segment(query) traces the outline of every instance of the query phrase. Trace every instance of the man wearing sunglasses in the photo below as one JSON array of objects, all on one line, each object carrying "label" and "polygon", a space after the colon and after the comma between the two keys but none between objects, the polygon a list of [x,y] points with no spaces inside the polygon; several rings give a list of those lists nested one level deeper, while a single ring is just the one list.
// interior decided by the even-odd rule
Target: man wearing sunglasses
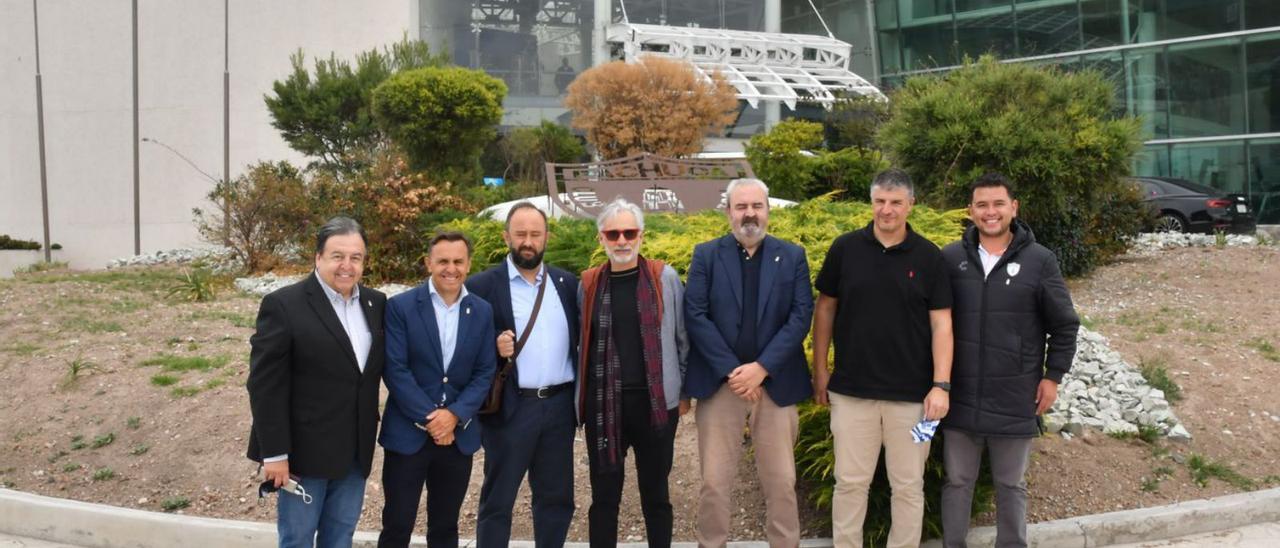
[{"label": "man wearing sunglasses", "polygon": [[766,534],[771,547],[798,547],[800,530],[795,489],[794,445],[798,432],[798,415],[795,405],[813,394],[802,341],[808,333],[813,306],[807,259],[803,247],[767,235],[769,206],[767,185],[757,179],[735,179],[725,188],[726,213],[732,229],[731,234],[698,245],[693,252],[684,302],[685,318],[690,344],[685,392],[698,400],[695,413],[703,483],[697,517],[697,539],[700,546],[725,547],[730,532],[731,500],[743,445],[743,426],[748,420],[759,477],[766,500]]},{"label": "man wearing sunglasses", "polygon": [[675,433],[680,416],[689,410],[689,401],[680,397],[688,345],[683,323],[683,287],[676,270],[660,261],[647,259],[640,254],[645,217],[638,205],[619,198],[607,205],[597,219],[598,235],[609,261],[582,272],[579,294],[582,342],[579,357],[578,407],[585,426],[592,494],[589,516],[589,541],[594,548],[617,545],[619,504],[621,500],[627,448],[633,449],[648,546],[666,547],[671,545],[673,514],[667,482],[672,465]]}]

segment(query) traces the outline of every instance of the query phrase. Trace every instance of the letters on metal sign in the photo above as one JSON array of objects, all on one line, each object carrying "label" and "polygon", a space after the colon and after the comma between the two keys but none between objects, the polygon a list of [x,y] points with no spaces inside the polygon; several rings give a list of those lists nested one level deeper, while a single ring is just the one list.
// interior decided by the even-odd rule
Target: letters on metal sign
[{"label": "letters on metal sign", "polygon": [[581,218],[594,218],[607,203],[620,196],[638,205],[647,212],[664,212],[687,213],[724,207],[724,187],[733,179],[755,177],[747,159],[678,159],[643,153],[609,161],[579,164],[545,163],[549,198],[564,212]]}]

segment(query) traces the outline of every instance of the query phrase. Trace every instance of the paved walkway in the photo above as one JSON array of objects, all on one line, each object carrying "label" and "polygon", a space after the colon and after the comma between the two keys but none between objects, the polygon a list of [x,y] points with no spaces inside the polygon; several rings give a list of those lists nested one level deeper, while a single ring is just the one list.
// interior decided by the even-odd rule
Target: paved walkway
[{"label": "paved walkway", "polygon": [[1280,522],[1272,522],[1247,526],[1210,533],[1182,537],[1159,541],[1118,545],[1112,545],[1115,548],[1212,547],[1265,548],[1272,548],[1280,544]]}]

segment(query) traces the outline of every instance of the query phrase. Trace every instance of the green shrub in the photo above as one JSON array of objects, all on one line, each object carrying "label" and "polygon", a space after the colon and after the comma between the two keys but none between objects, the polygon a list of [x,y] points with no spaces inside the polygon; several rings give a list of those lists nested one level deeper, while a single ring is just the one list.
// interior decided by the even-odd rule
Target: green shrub
[{"label": "green shrub", "polygon": [[[873,214],[868,203],[834,201],[829,195],[799,203],[794,207],[773,209],[770,214],[769,233],[806,247],[811,274],[815,276],[832,241],[842,233],[862,228],[871,221]],[[688,215],[647,214],[643,252],[646,257],[662,260],[670,264],[682,275],[687,271],[694,245],[728,233],[728,223],[720,210],[710,210]],[[606,258],[596,239],[596,229],[593,220],[564,218],[550,220],[550,232],[545,261],[575,273],[603,262]],[[501,237],[502,221],[467,218],[446,223],[445,228],[464,232],[473,239],[475,249],[472,262],[473,273],[502,262],[508,250]],[[957,240],[962,232],[963,210],[942,212],[918,205],[913,211],[910,222],[914,230],[939,245]]]},{"label": "green shrub", "polygon": [[1135,118],[1113,118],[1114,88],[1102,75],[1094,71],[1064,72],[1055,67],[1000,63],[988,55],[944,75],[912,77],[892,96],[891,117],[880,129],[877,140],[893,161],[912,175],[920,200],[937,207],[962,207],[968,203],[967,184],[985,171],[998,170],[1012,179],[1021,204],[1019,215],[1034,228],[1037,239],[1056,253],[1066,275],[1084,274],[1122,249],[1119,238],[1137,233],[1142,223],[1137,195],[1119,181],[1128,171],[1141,142],[1140,125]]},{"label": "green shrub", "polygon": [[264,97],[273,124],[292,149],[316,159],[311,165],[339,176],[352,174],[367,166],[368,152],[384,142],[385,138],[374,123],[370,110],[370,97],[373,89],[394,73],[402,70],[430,66],[444,66],[447,62],[447,55],[431,53],[426,43],[405,39],[388,47],[370,50],[357,55],[355,66],[331,54],[328,59],[315,59],[313,72],[305,67],[305,56],[301,50],[291,55],[292,72],[284,79],[273,82],[272,93]]},{"label": "green shrub", "polygon": [[38,250],[42,248],[41,244],[37,242],[28,240],[20,240],[12,238],[5,234],[0,234],[0,250]]},{"label": "green shrub", "polygon": [[208,269],[202,268],[192,269],[184,269],[182,278],[169,289],[167,293],[170,298],[194,302],[212,301],[216,295],[216,286],[218,281]]},{"label": "green shrub", "polygon": [[794,200],[804,200],[834,191],[840,191],[842,199],[869,201],[870,182],[877,172],[887,168],[889,164],[878,151],[862,148],[846,148],[832,152],[822,148],[823,125],[794,118],[780,123],[768,132],[754,136],[746,146],[746,155],[757,176],[769,184],[771,196]]},{"label": "green shrub", "polygon": [[372,111],[379,126],[406,155],[412,169],[428,171],[433,177],[462,184],[478,183],[479,159],[486,145],[494,136],[503,113],[502,103],[507,93],[506,84],[478,70],[455,67],[425,67],[396,73],[372,91]]},{"label": "green shrub", "polygon": [[[507,179],[507,184],[517,181],[540,182],[545,181],[545,162],[570,163],[582,162],[586,160],[586,151],[582,141],[565,127],[550,121],[544,121],[538,126],[517,128],[497,140],[497,146],[503,165],[501,176]],[[499,173],[486,172],[487,175],[498,175]]]}]

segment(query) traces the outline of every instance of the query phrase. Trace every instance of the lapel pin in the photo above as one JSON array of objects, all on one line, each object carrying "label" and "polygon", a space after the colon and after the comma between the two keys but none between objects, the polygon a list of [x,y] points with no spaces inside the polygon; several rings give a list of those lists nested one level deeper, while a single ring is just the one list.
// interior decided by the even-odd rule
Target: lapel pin
[{"label": "lapel pin", "polygon": [[775,256],[775,262],[780,262],[780,256]]},{"label": "lapel pin", "polygon": [[465,310],[465,314],[469,315],[471,311],[471,308],[469,307],[468,306]]},{"label": "lapel pin", "polygon": [[559,277],[558,280],[559,283],[564,283],[564,281],[563,277]]}]

